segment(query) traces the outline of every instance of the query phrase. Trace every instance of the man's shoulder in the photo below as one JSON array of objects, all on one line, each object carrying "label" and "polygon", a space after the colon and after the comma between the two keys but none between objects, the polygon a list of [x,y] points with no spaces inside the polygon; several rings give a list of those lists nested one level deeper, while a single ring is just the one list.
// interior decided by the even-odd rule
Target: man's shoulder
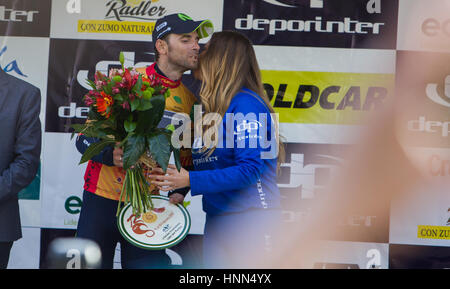
[{"label": "man's shoulder", "polygon": [[195,103],[196,99],[193,93],[186,87],[181,83],[178,87],[169,89],[170,97],[166,99],[166,108],[171,111],[178,112],[182,112],[188,114],[190,113],[193,104]]},{"label": "man's shoulder", "polygon": [[0,85],[12,88],[19,93],[20,92],[29,92],[35,94],[39,92],[40,92],[39,88],[28,82],[5,72],[2,72],[1,78],[3,83]]}]

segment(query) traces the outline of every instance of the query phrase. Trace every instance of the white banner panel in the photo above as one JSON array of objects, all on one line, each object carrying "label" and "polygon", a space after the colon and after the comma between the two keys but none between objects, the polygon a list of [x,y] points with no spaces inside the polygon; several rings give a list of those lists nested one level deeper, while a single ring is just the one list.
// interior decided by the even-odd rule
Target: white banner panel
[{"label": "white banner panel", "polygon": [[68,5],[69,1],[53,1],[52,5],[51,38],[119,40],[152,41],[151,34],[157,19],[173,13],[184,13],[196,20],[203,20],[208,19],[212,21],[216,30],[222,28],[222,18],[223,0],[202,0],[184,1],[162,0],[158,1],[140,0],[135,1],[127,0],[122,1],[118,0],[109,1],[99,0],[80,0],[78,5]]},{"label": "white banner panel", "polygon": [[432,0],[428,1],[420,0],[400,0],[399,5],[399,14],[397,40],[397,49],[402,50],[416,50],[427,51],[450,52],[450,0]]},{"label": "white banner panel", "polygon": [[450,195],[449,191],[450,185],[450,149],[428,148],[406,148],[405,150],[414,164],[418,167],[424,176],[426,181],[420,183],[415,186],[415,190],[411,191],[404,195],[393,200],[391,204],[390,223],[390,243],[397,244],[431,245],[438,246],[450,246]]},{"label": "white banner panel", "polygon": [[71,141],[70,134],[56,133],[44,133],[44,147],[42,153],[43,157],[42,174],[42,227],[49,228],[55,228],[76,229],[82,197],[84,180],[84,175],[86,164],[78,165],[81,155],[77,150],[75,144],[75,137]]},{"label": "white banner panel", "polygon": [[323,269],[387,269],[389,261],[388,254],[389,248],[388,244],[361,242],[326,241],[321,241],[320,251],[315,259],[313,264],[309,264],[308,268]]},{"label": "white banner panel", "polygon": [[296,143],[317,143],[324,144],[328,143],[333,144],[354,144],[361,140],[362,133],[366,127],[361,125],[342,125],[320,124],[308,124],[286,123],[280,123],[280,134],[285,142]]},{"label": "white banner panel", "polygon": [[395,73],[395,66],[396,54],[395,50],[357,49],[310,47],[294,47],[272,46],[254,46],[258,62],[261,70],[303,71],[333,72],[356,73],[374,73],[391,74]]}]

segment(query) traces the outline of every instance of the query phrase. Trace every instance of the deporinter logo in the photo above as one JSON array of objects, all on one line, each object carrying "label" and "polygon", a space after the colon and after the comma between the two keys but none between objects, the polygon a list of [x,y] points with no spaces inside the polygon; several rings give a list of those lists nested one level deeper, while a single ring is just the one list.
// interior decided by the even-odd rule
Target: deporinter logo
[{"label": "deporinter logo", "polygon": [[247,122],[248,121],[244,119],[244,121],[240,124],[236,126],[236,132],[233,133],[236,135],[238,135],[245,131],[248,133],[252,133],[252,131],[258,131],[259,128],[263,125],[259,122],[255,120],[254,120]]},{"label": "deporinter logo", "polygon": [[239,30],[263,30],[268,29],[269,35],[274,35],[278,32],[283,32],[287,31],[292,32],[314,32],[328,33],[351,34],[380,34],[381,26],[385,25],[385,23],[381,23],[361,22],[357,20],[353,20],[349,17],[345,17],[342,21],[329,21],[325,20],[320,16],[315,17],[315,20],[306,20],[294,19],[290,20],[278,19],[254,19],[254,14],[249,14],[244,18],[237,18],[235,21],[235,28]]},{"label": "deporinter logo", "polygon": [[446,98],[445,100],[444,97],[439,94],[438,89],[438,84],[434,83],[427,84],[426,89],[426,93],[427,97],[436,103],[447,107],[450,107],[450,75],[447,75],[445,79],[444,88],[444,94]]},{"label": "deporinter logo", "polygon": [[450,133],[450,121],[445,121],[427,120],[425,116],[419,116],[419,120],[412,120],[408,121],[407,126],[409,131],[414,132],[437,133],[437,134],[442,136],[443,137],[448,137]]},{"label": "deporinter logo", "polygon": [[[358,20],[354,20],[350,17],[345,17],[341,20],[329,20],[324,19],[320,16],[316,16],[314,20],[290,19],[291,20],[281,19],[275,19],[255,18],[254,14],[247,14],[246,18],[237,18],[235,21],[235,28],[239,30],[268,30],[270,35],[274,35],[278,32],[283,32],[287,31],[292,32],[314,32],[327,33],[350,34],[380,34],[382,26],[386,24],[382,22],[363,22]],[[366,9],[369,14],[377,13],[381,13],[381,0],[371,0],[367,2]],[[297,6],[281,3],[280,1],[270,0],[264,0],[268,3],[288,8],[297,8]],[[311,0],[310,5],[311,8],[323,8],[324,2],[325,1]]]},{"label": "deporinter logo", "polygon": [[439,19],[431,18],[427,18],[422,24],[421,28],[423,33],[427,36],[430,37],[450,37],[450,18],[448,19],[443,20],[442,23]]},{"label": "deporinter logo", "polygon": [[300,153],[292,153],[290,159],[290,163],[282,163],[280,166],[283,170],[288,169],[289,173],[289,181],[286,183],[279,183],[278,188],[287,188],[294,189],[301,188],[300,199],[312,199],[325,188],[329,180],[338,173],[339,168],[345,163],[344,159],[334,156],[321,154],[317,154],[314,156],[318,161],[311,163],[305,163],[305,155]]},{"label": "deporinter logo", "polygon": [[106,3],[106,7],[108,7],[108,10],[105,16],[105,19],[109,19],[114,18],[119,21],[123,21],[124,18],[140,19],[145,20],[156,20],[166,14],[166,8],[160,5],[153,5],[152,1],[153,2],[157,2],[155,0],[143,1],[119,0],[111,0]]}]

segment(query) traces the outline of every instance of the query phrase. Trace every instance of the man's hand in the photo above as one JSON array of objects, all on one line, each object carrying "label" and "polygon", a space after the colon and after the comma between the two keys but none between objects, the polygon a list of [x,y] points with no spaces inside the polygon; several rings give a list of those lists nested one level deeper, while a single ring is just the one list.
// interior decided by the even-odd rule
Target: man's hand
[{"label": "man's hand", "polygon": [[117,146],[116,146],[113,152],[113,162],[115,166],[119,167],[123,167],[123,149]]}]

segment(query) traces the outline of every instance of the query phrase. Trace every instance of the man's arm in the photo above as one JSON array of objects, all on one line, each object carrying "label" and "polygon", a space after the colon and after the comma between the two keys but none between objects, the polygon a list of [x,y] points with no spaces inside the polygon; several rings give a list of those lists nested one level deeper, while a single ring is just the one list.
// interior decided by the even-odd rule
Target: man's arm
[{"label": "man's arm", "polygon": [[41,97],[39,89],[36,88],[31,90],[27,90],[22,104],[19,118],[17,124],[10,124],[16,127],[16,135],[10,137],[15,137],[14,151],[15,157],[8,167],[0,174],[0,201],[1,202],[19,193],[24,188],[29,185],[36,175],[39,166],[41,149],[41,138],[42,136],[40,118],[39,120]]},{"label": "man's arm", "polygon": [[[110,146],[108,146],[104,149],[98,154],[91,158],[93,161],[104,164],[108,166],[114,166],[114,160],[113,155],[114,147]],[[90,145],[99,141],[99,139],[91,137],[87,137],[81,134],[80,133],[77,137],[76,142],[76,146],[78,150],[82,155]]]}]

